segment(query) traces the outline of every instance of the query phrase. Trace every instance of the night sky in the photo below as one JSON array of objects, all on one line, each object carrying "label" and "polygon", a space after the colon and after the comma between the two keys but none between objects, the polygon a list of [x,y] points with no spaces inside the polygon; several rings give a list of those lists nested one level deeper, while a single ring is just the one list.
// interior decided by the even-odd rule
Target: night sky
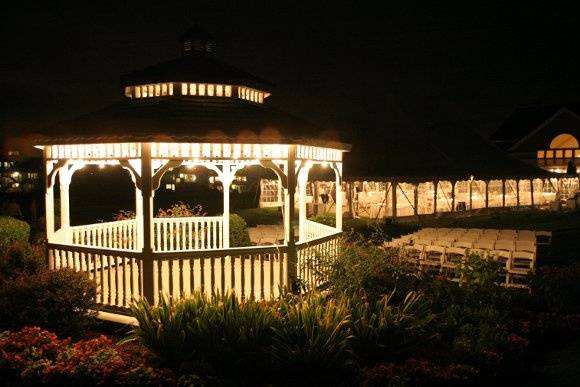
[{"label": "night sky", "polygon": [[576,12],[564,3],[544,2],[543,7],[493,5],[491,1],[478,6],[471,2],[463,2],[463,6],[444,8],[439,1],[426,6],[408,2],[381,2],[382,8],[369,8],[356,1],[351,6],[338,6],[339,2],[329,2],[323,6],[280,5],[275,1],[234,2],[202,1],[169,2],[113,1],[107,6],[89,7],[78,2],[51,1],[39,6],[3,6],[0,73],[0,127],[3,132],[33,130],[59,120],[106,105],[120,99],[119,76],[123,73],[179,56],[178,36],[196,22],[215,37],[217,56],[228,62],[275,83],[277,87],[269,102],[275,106],[302,116],[326,127],[347,131],[356,146],[375,137],[387,141],[389,129],[405,122],[421,127],[467,127],[488,136],[516,107],[577,101],[580,84],[580,56],[577,45],[580,29]]}]

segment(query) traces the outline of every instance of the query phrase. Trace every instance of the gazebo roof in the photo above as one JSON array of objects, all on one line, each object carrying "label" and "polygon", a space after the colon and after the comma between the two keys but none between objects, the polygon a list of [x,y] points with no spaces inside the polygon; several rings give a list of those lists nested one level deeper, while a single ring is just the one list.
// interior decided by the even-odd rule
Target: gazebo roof
[{"label": "gazebo roof", "polygon": [[237,85],[242,85],[266,91],[272,91],[274,84],[261,78],[226,63],[214,57],[211,53],[201,52],[196,52],[189,55],[179,58],[156,64],[121,76],[121,82],[122,86],[136,85],[166,82],[192,82]]},{"label": "gazebo roof", "polygon": [[37,145],[130,142],[173,142],[275,144],[301,144],[347,150],[351,147],[341,142],[336,132],[325,130],[307,121],[263,104],[274,85],[256,76],[225,63],[214,57],[210,35],[194,27],[181,36],[182,57],[145,68],[122,76],[121,82],[125,92],[125,100],[50,127],[33,140]]},{"label": "gazebo roof", "polygon": [[305,120],[266,105],[253,103],[236,98],[171,96],[170,97],[134,100],[129,99],[57,124],[48,129],[34,141],[39,145],[126,142],[218,142],[272,144],[299,144],[330,147],[346,150],[351,146],[341,142],[336,132],[325,130]]}]

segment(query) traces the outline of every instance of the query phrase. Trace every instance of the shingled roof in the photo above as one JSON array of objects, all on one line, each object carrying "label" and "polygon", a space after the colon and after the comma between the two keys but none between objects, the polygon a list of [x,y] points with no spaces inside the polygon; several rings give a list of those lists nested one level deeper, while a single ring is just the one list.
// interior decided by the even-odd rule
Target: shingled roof
[{"label": "shingled roof", "polygon": [[[347,150],[349,146],[341,142],[336,132],[325,130],[304,120],[264,104],[239,98],[236,86],[254,88],[262,92],[270,92],[274,84],[228,64],[216,58],[213,53],[211,36],[195,26],[180,37],[182,48],[182,57],[154,65],[122,76],[121,81],[122,86],[133,86],[172,83],[174,94],[143,98],[125,98],[120,102],[50,127],[33,140],[39,145],[48,144],[161,141],[172,142],[218,142],[303,144],[331,147]],[[197,83],[231,85],[233,92],[231,96],[217,96],[181,95],[180,83]]]},{"label": "shingled roof", "polygon": [[167,82],[186,82],[207,83],[237,85],[242,85],[265,91],[272,91],[274,84],[261,78],[226,63],[214,57],[211,53],[201,52],[197,52],[192,54],[164,62],[138,70],[122,76],[121,81],[122,86]]},{"label": "shingled roof", "polygon": [[[408,125],[400,126],[386,129],[387,135],[380,135],[387,141],[371,143],[364,151],[365,159],[357,165],[346,162],[348,176],[383,179],[398,178],[402,181],[413,182],[428,181],[436,179],[450,179],[465,180],[473,176],[477,179],[485,179],[535,177],[548,177],[554,174],[519,160],[513,156],[495,146],[474,131],[466,128],[459,129],[445,126],[433,128]],[[360,150],[355,147],[353,155],[355,159]]]},{"label": "shingled roof", "polygon": [[488,139],[503,149],[508,149],[535,129],[563,109],[566,109],[576,114],[580,114],[580,105],[576,104],[559,104],[555,105],[526,107],[518,109],[504,121],[496,131]]},{"label": "shingled roof", "polygon": [[128,99],[101,109],[55,125],[48,129],[35,141],[39,144],[48,144],[163,141],[170,142],[229,142],[252,143],[296,143],[323,146],[331,146],[341,149],[349,149],[348,145],[341,143],[336,133],[321,128],[307,121],[266,105],[247,102],[236,98],[168,96],[169,97],[133,100]]}]

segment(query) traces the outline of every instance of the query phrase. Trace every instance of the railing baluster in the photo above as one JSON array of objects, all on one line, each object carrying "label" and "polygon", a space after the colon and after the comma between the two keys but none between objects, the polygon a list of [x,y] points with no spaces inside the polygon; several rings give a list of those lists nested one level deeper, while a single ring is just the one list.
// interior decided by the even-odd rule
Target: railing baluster
[{"label": "railing baluster", "polygon": [[259,263],[260,283],[260,298],[262,301],[265,297],[264,296],[264,259],[263,254],[259,254]]}]

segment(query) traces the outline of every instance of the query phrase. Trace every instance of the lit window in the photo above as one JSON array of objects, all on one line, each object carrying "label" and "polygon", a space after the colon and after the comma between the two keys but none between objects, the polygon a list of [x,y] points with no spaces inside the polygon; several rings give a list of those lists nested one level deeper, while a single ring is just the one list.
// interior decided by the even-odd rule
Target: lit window
[{"label": "lit window", "polygon": [[173,95],[173,83],[169,83],[169,95]]},{"label": "lit window", "polygon": [[148,85],[148,93],[149,97],[153,97],[154,95],[154,85]]},{"label": "lit window", "polygon": [[137,98],[141,98],[141,89],[138,85],[136,88],[135,86],[135,97]]},{"label": "lit window", "polygon": [[183,95],[187,95],[188,93],[188,88],[186,83],[182,83],[182,87],[181,94]]},{"label": "lit window", "polygon": [[145,86],[142,86],[142,97],[146,98],[147,96],[148,98],[148,90],[147,86],[143,85]]},{"label": "lit window", "polygon": [[208,96],[213,96],[214,94],[214,86],[213,84],[209,84],[208,86],[207,84],[207,92]]},{"label": "lit window", "polygon": [[232,95],[232,87],[230,85],[226,85],[225,88],[225,96],[227,97],[231,97]]},{"label": "lit window", "polygon": [[204,96],[205,94],[205,84],[199,84],[199,94],[200,96]]},{"label": "lit window", "polygon": [[161,94],[161,86],[158,84],[157,84],[154,86],[155,90],[155,96],[160,96]]},{"label": "lit window", "polygon": [[216,96],[220,97],[223,96],[223,85],[217,85],[216,88]]},{"label": "lit window", "polygon": [[190,95],[196,95],[197,93],[196,88],[196,84],[194,83],[190,83],[189,86],[189,91]]},{"label": "lit window", "polygon": [[161,86],[161,95],[166,96],[167,94],[167,84],[165,83],[164,82]]},{"label": "lit window", "polygon": [[132,88],[128,86],[126,87],[125,88],[125,95],[126,97],[131,98],[132,96],[131,89]]},{"label": "lit window", "polygon": [[538,151],[537,152],[537,158],[539,159],[543,159],[545,156],[545,152],[542,150]]}]

